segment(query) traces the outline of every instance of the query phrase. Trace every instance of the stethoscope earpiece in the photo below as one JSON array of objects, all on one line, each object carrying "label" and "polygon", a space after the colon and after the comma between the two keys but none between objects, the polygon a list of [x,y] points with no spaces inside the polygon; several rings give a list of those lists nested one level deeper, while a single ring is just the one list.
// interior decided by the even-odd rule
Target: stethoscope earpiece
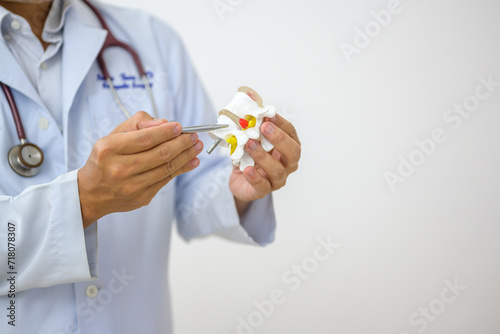
[{"label": "stethoscope earpiece", "polygon": [[13,146],[9,151],[8,156],[8,160],[9,164],[14,171],[21,176],[26,177],[31,177],[37,175],[43,162],[44,158],[42,150],[37,146],[33,144],[29,143],[24,143],[22,144]]}]

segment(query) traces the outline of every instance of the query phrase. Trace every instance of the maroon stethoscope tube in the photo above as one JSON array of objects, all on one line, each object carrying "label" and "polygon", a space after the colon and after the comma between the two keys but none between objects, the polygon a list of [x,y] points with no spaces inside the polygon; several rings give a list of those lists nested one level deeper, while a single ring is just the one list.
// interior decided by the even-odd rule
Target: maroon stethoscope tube
[{"label": "maroon stethoscope tube", "polygon": [[5,95],[12,112],[13,117],[15,124],[18,136],[20,140],[25,140],[26,136],[24,128],[18,111],[17,106],[13,97],[13,95],[9,87],[3,83],[0,82],[0,84]]},{"label": "maroon stethoscope tube", "polygon": [[109,47],[120,47],[126,50],[132,57],[136,67],[138,71],[141,76],[145,76],[146,74],[139,57],[135,50],[128,45],[118,40],[111,32],[99,11],[88,0],[83,0],[94,13],[99,21],[103,29],[107,30],[108,34],[107,35],[104,43],[98,55],[97,60],[99,66],[102,72],[105,79],[109,79],[111,78],[109,74],[103,58],[103,54],[105,50]]}]

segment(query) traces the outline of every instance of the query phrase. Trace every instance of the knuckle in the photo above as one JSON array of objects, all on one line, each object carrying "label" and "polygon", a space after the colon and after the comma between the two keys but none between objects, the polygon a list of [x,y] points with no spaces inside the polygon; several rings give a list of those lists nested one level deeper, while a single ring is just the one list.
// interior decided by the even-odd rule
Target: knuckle
[{"label": "knuckle", "polygon": [[272,175],[273,179],[277,180],[277,182],[284,182],[286,179],[286,172],[284,168],[283,167],[279,167],[274,169],[271,175]]},{"label": "knuckle", "polygon": [[150,136],[145,133],[140,133],[138,139],[139,144],[144,147],[148,147],[152,145],[152,141],[153,141],[151,136]]},{"label": "knuckle", "polygon": [[94,144],[94,148],[95,156],[97,160],[102,161],[111,151],[112,150],[111,145],[107,139],[105,138],[100,139]]},{"label": "knuckle", "polygon": [[112,179],[121,179],[125,176],[125,172],[123,167],[121,165],[117,164],[111,164],[113,165],[109,166],[109,174]]},{"label": "knuckle", "polygon": [[280,189],[286,185],[286,180],[284,180],[280,182],[272,182],[272,190],[276,190]]},{"label": "knuckle", "polygon": [[198,151],[193,147],[191,148],[187,151],[187,158],[190,160],[196,157],[198,153]]},{"label": "knuckle", "polygon": [[264,151],[261,147],[258,147],[253,153],[254,158],[261,160],[265,158],[268,153]]},{"label": "knuckle", "polygon": [[287,175],[289,175],[297,171],[298,169],[298,164],[291,164],[293,165],[288,165],[286,168]]},{"label": "knuckle", "polygon": [[297,138],[298,138],[298,134],[296,128],[293,126],[291,126],[290,133],[292,137]]},{"label": "knuckle", "polygon": [[274,139],[277,141],[283,141],[285,138],[285,132],[283,131],[274,131]]},{"label": "knuckle", "polygon": [[136,113],[135,113],[133,117],[137,119],[141,119],[148,118],[149,116],[149,114],[144,111],[140,111]]},{"label": "knuckle", "polygon": [[121,197],[128,198],[132,197],[135,194],[136,190],[134,186],[130,184],[129,184],[122,186],[120,193]]},{"label": "knuckle", "polygon": [[174,162],[173,161],[169,161],[163,165],[164,171],[164,175],[168,175],[167,176],[172,174],[176,171],[176,167]]},{"label": "knuckle", "polygon": [[164,145],[161,148],[160,146],[160,151],[159,153],[161,161],[163,161],[168,162],[168,161],[172,160],[172,153],[168,146]]},{"label": "knuckle", "polygon": [[294,150],[292,157],[294,161],[299,161],[301,156],[301,148],[300,146],[296,146],[296,148]]}]

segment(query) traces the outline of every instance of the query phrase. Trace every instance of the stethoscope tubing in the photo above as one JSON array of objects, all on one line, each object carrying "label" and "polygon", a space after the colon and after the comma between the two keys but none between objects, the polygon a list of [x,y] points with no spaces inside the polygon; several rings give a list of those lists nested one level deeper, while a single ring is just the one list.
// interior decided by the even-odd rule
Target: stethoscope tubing
[{"label": "stethoscope tubing", "polygon": [[8,103],[10,107],[18,136],[18,137],[22,144],[24,144],[23,141],[26,141],[26,136],[25,132],[20,116],[17,106],[13,97],[13,95],[9,87],[3,83],[1,81],[0,84],[5,95]]},{"label": "stethoscope tubing", "polygon": [[127,119],[132,117],[119,98],[106,65],[103,55],[105,50],[110,47],[120,47],[130,54],[142,80],[145,86],[145,89],[150,98],[152,105],[154,117],[158,119],[158,112],[157,107],[152,90],[143,66],[138,54],[131,46],[119,40],[113,35],[101,14],[94,5],[87,0],[82,0],[91,10],[95,14],[103,29],[107,30],[107,35],[103,45],[97,57],[97,62],[104,78],[107,82],[110,88],[112,96],[122,112]]}]

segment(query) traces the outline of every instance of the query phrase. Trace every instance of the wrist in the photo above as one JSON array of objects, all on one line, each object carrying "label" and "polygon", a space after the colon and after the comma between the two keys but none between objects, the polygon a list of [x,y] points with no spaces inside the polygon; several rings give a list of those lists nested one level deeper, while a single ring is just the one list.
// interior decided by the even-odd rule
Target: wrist
[{"label": "wrist", "polygon": [[87,192],[83,189],[82,182],[82,169],[78,170],[77,178],[79,195],[81,216],[82,218],[83,227],[86,228],[90,226],[100,218],[96,213],[97,211],[92,203],[92,196]]},{"label": "wrist", "polygon": [[252,202],[253,201],[244,201],[239,199],[234,196],[235,203],[237,210],[238,213],[240,217],[244,214],[245,214],[249,207]]}]

